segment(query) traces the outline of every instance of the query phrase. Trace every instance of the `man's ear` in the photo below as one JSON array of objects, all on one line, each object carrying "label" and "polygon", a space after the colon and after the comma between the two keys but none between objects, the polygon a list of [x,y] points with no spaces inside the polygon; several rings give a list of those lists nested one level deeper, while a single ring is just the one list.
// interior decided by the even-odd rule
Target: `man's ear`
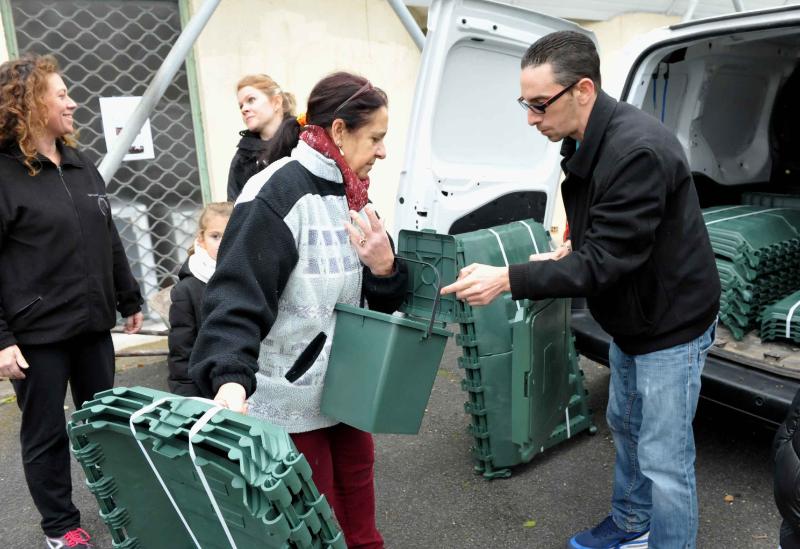
[{"label": "man's ear", "polygon": [[584,77],[575,86],[578,90],[579,94],[578,95],[577,100],[580,105],[585,105],[597,94],[597,90],[592,79]]}]

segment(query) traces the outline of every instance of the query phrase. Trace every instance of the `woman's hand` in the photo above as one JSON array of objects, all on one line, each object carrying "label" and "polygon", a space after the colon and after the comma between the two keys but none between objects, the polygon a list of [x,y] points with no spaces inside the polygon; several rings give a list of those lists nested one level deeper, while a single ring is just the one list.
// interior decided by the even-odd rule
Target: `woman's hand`
[{"label": "woman's hand", "polygon": [[568,255],[572,252],[571,241],[566,241],[558,248],[555,251],[529,255],[529,261],[559,260]]},{"label": "woman's hand", "polygon": [[357,212],[350,210],[349,214],[353,223],[345,223],[345,227],[348,232],[351,243],[355,248],[362,263],[367,266],[375,276],[389,276],[393,273],[395,257],[391,247],[389,239],[382,221],[377,215],[370,204],[364,208],[368,221],[365,221]]},{"label": "woman's hand", "polygon": [[23,370],[28,368],[29,366],[17,345],[12,345],[0,350],[0,378],[19,379],[26,379]]},{"label": "woman's hand", "polygon": [[140,311],[128,317],[127,318],[124,325],[123,330],[126,334],[134,334],[138,333],[141,329],[143,324],[143,313]]},{"label": "woman's hand", "polygon": [[218,404],[223,407],[239,413],[246,414],[248,409],[248,405],[246,401],[246,393],[244,387],[237,383],[226,383],[219,387],[219,388],[214,400]]}]

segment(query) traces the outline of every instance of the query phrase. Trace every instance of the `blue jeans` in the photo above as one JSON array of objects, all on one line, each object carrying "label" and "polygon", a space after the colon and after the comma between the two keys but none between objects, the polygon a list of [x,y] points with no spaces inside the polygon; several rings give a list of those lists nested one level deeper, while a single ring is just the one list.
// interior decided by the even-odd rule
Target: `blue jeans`
[{"label": "blue jeans", "polygon": [[698,523],[698,510],[694,467],[695,451],[692,424],[699,396],[701,374],[708,351],[714,341],[716,320],[701,336],[685,344],[642,355],[627,355],[612,342],[609,353],[611,376],[607,414],[607,422],[612,432],[616,449],[616,456],[612,504],[612,516],[618,527],[628,531],[642,531],[650,529],[649,548],[654,549],[694,549]]}]

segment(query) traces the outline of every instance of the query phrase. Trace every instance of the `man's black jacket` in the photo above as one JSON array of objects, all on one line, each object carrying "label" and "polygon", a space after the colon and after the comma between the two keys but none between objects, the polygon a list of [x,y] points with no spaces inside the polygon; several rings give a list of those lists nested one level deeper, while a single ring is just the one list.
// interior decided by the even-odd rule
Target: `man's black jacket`
[{"label": "man's black jacket", "polygon": [[138,285],[133,277],[119,236],[113,221],[103,179],[92,163],[76,150],[58,142],[62,159],[60,168],[41,155],[38,160],[42,171],[34,176],[29,175],[20,150],[16,145],[0,148],[0,349],[16,344],[43,344],[62,341],[83,333],[109,330],[116,322],[115,308],[125,317],[140,311],[142,300]]},{"label": "man's black jacket", "polygon": [[564,140],[562,166],[566,174],[562,192],[574,252],[559,261],[544,261],[510,266],[510,281],[513,298],[586,297],[592,315],[623,351],[629,354],[643,354],[685,343],[702,334],[714,320],[719,310],[720,283],[707,231],[703,221],[690,170],[682,148],[676,137],[653,117],[600,91],[579,147],[571,137]]}]

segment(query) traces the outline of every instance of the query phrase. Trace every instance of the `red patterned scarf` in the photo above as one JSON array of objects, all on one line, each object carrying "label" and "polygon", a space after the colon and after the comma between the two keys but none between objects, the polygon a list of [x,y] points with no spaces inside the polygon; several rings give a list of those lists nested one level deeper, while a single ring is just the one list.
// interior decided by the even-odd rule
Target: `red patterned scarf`
[{"label": "red patterned scarf", "polygon": [[344,182],[346,196],[349,208],[359,212],[368,202],[369,177],[361,179],[349,166],[324,128],[313,125],[306,125],[299,137],[312,148],[326,157],[334,160],[342,174]]}]

